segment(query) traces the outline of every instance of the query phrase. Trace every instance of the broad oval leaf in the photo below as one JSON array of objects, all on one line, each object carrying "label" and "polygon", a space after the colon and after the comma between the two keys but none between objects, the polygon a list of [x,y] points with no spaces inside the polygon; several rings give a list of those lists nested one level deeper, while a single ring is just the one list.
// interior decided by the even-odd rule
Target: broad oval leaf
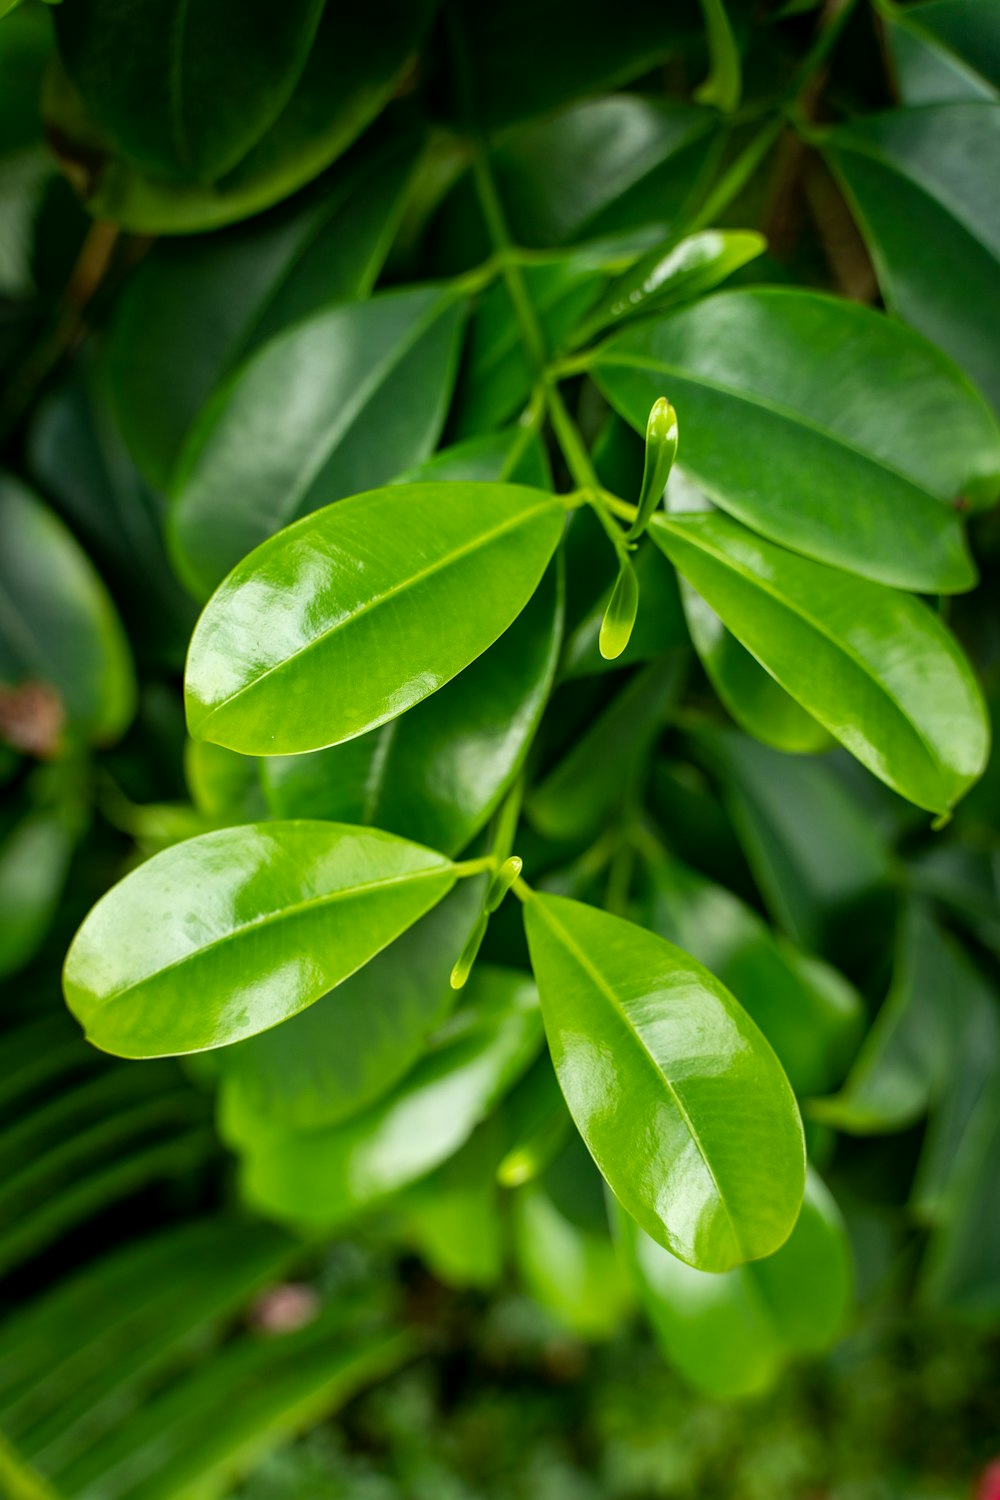
[{"label": "broad oval leaf", "polygon": [[940,814],[948,810],[981,774],[988,756],[990,731],[985,702],[971,667],[942,622],[916,599],[783,550],[719,513],[654,517],[650,534],[736,637],[784,688],[880,779],[918,806]]},{"label": "broad oval leaf", "polygon": [[981,4],[981,0],[921,0],[904,8],[894,4],[882,17],[900,102],[909,105],[975,99],[996,99],[1000,93],[1000,14],[994,6]]},{"label": "broad oval leaf", "polygon": [[415,154],[412,143],[397,139],[336,171],[320,196],[312,192],[251,221],[216,234],[160,240],[131,277],[114,312],[107,351],[109,389],[117,420],[133,458],[149,482],[166,490],[184,442],[202,408],[228,375],[267,340],[321,307],[369,294],[382,264],[400,213]]},{"label": "broad oval leaf", "polygon": [[264,345],[218,394],[201,416],[179,463],[169,524],[171,546],[181,577],[198,597],[205,598],[239,560],[276,531],[331,502],[381,485],[431,453],[444,421],[456,364],[463,306],[455,297],[430,286],[325,310],[297,324]]},{"label": "broad oval leaf", "polygon": [[[973,101],[930,105],[872,116],[842,127],[823,139],[823,151],[846,192],[873,259],[886,305],[956,359],[995,404],[1000,406],[1000,369],[993,332],[1000,318],[1000,211],[992,184],[994,163],[1000,150],[1000,105]],[[942,439],[950,442],[948,422],[941,430]]]},{"label": "broad oval leaf", "polygon": [[769,1388],[784,1363],[796,1354],[820,1352],[831,1345],[842,1331],[851,1300],[853,1277],[847,1236],[838,1208],[815,1172],[809,1171],[801,1214],[787,1243],[772,1256],[714,1277],[687,1266],[670,1256],[621,1211],[619,1222],[627,1257],[634,1270],[645,1310],[665,1356],[694,1387],[718,1399],[746,1396]]},{"label": "broad oval leaf", "polygon": [[481,908],[485,892],[485,878],[463,880],[441,902],[337,988],[275,1030],[251,1037],[225,1050],[220,1106],[228,1119],[246,1118],[294,1129],[311,1129],[335,1124],[368,1107],[395,1086],[420,1057],[432,1032],[445,1020],[457,997],[449,982],[451,969]]},{"label": "broad oval leaf", "polygon": [[265,794],[273,812],[280,817],[316,817],[377,826],[453,855],[465,846],[491,815],[519,768],[538,727],[552,684],[561,639],[562,585],[557,559],[550,567],[537,592],[508,631],[462,673],[408,713],[348,743],[306,755],[267,758],[260,764]]},{"label": "broad oval leaf", "polygon": [[443,1026],[423,1059],[390,1094],[338,1126],[299,1133],[263,1127],[252,1118],[223,1117],[221,1130],[243,1153],[243,1189],[250,1201],[267,1215],[299,1225],[328,1229],[345,1222],[438,1167],[463,1145],[536,1056],[542,1039],[536,992],[527,974],[479,965],[469,985],[469,1001]]},{"label": "broad oval leaf", "polygon": [[72,733],[101,744],[117,739],[131,720],[135,705],[134,671],[127,641],[112,602],[88,558],[67,528],[35,495],[13,478],[0,475],[0,685],[15,689],[27,685],[43,685],[58,696],[58,707]]},{"label": "broad oval leaf", "polygon": [[776,1251],[792,1231],[802,1201],[805,1167],[802,1127],[792,1090],[772,1049],[749,1016],[717,980],[681,950],[629,922],[562,897],[536,893],[525,904],[525,925],[553,1062],[572,1115],[595,1161],[621,1203],[657,1242],[701,1270],[720,1271]]},{"label": "broad oval leaf", "polygon": [[772,288],[722,292],[677,313],[617,335],[592,355],[594,376],[614,405],[636,430],[643,432],[652,401],[666,393],[679,412],[682,432],[679,465],[722,508],[764,535],[802,554],[902,589],[954,593],[976,582],[959,518],[950,503],[960,496],[979,502],[993,498],[1000,487],[1000,432],[987,406],[949,360],[904,326],[859,305],[809,292]]},{"label": "broad oval leaf", "polygon": [[336,744],[383,724],[428,696],[479,656],[509,627],[534,593],[561,536],[565,502],[549,493],[511,485],[443,483],[391,487],[350,498],[298,522],[264,544],[234,569],[203,612],[190,645],[185,688],[190,733],[251,755],[292,754]]},{"label": "broad oval leaf", "polygon": [[376,830],[302,821],[249,825],[212,832],[166,850],[124,878],[93,908],[70,947],[63,976],[66,1001],[94,1045],[120,1056],[145,1057],[187,1053],[225,1045],[270,1028],[305,1008],[364,964],[446,895],[457,877],[451,862],[434,852]]}]

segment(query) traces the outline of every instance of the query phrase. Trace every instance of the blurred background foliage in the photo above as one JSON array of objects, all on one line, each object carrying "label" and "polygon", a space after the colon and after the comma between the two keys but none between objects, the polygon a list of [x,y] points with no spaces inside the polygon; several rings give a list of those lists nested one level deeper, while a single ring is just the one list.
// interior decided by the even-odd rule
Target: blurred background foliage
[{"label": "blurred background foliage", "polygon": [[[670,844],[641,871],[612,869],[653,924],[751,992],[784,983],[813,1006],[811,1038],[788,1034],[783,1060],[804,1103],[812,1158],[833,1196],[829,1328],[811,1344],[774,1328],[749,1272],[718,1279],[692,1338],[676,1315],[690,1297],[625,1274],[596,1182],[528,1081],[434,1176],[377,1205],[331,1247],[268,1224],[241,1199],[236,1164],[216,1129],[217,1059],[123,1064],[88,1049],[62,1007],[58,974],[70,935],[93,901],[131,864],[189,834],[302,804],[316,789],[185,741],[179,688],[185,645],[205,588],[190,559],[219,574],[203,532],[164,525],[192,430],[257,349],[331,307],[378,309],[372,291],[467,274],[487,253],[468,184],[460,77],[434,4],[396,4],[376,19],[329,4],[296,4],[278,94],[255,69],[266,27],[229,52],[212,41],[240,30],[218,3],[198,44],[243,105],[229,134],[207,125],[180,160],[154,109],[166,5],[0,3],[0,561],[0,1278],[0,1491],[14,1500],[193,1500],[233,1492],[249,1500],[729,1496],[733,1500],[959,1500],[1000,1450],[1000,1070],[997,761],[941,833],[783,707],[778,743],[815,752],[792,758],[773,747],[778,704],[757,699],[738,661],[691,660],[685,713],[674,715],[673,668],[612,673],[594,648],[611,575],[584,529],[574,534],[561,684],[548,711],[523,857],[538,884],[585,897],[609,877],[593,840],[620,809],[607,765],[652,761],[648,804]],[[712,223],[766,235],[731,266],[735,282],[811,285],[888,308],[941,346],[997,401],[996,167],[1000,10],[988,0],[851,3],[514,4],[463,8],[476,102],[515,235],[541,255],[528,274],[554,343],[569,336],[631,257]],[[387,370],[328,482],[335,493],[421,472],[436,450],[474,436],[477,473],[489,478],[506,461],[529,380],[488,291],[466,316],[423,293],[376,328]],[[997,513],[971,524],[983,587],[950,603],[950,617],[996,705],[1000,683]],[[638,631],[623,668],[688,648],[685,618],[670,568],[648,551],[662,606]],[[603,474],[635,478],[642,447],[587,386],[577,408]],[[486,959],[521,964],[521,937],[506,910],[490,929]],[[527,1184],[508,1156],[528,1120],[547,1170]],[[386,443],[387,421],[406,385],[423,387],[425,408]],[[230,1096],[256,1078],[250,1051],[224,1084]],[[528,449],[521,476],[545,474],[547,455]]]}]

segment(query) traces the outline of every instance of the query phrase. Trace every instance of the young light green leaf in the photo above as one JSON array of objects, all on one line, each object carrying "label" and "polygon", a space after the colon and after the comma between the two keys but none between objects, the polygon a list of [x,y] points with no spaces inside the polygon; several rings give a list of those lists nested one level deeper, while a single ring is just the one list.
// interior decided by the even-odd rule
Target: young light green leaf
[{"label": "young light green leaf", "polygon": [[331,502],[384,484],[431,453],[445,418],[457,360],[464,307],[453,295],[428,286],[321,311],[268,341],[215,397],[197,424],[177,468],[168,534],[179,573],[192,592],[203,600],[242,557],[276,531]]},{"label": "young light green leaf", "polygon": [[565,898],[536,893],[525,905],[525,925],[554,1067],[577,1127],[615,1195],[650,1235],[676,1255],[703,1270],[720,1271],[775,1251],[791,1233],[801,1205],[805,1168],[802,1128],[792,1090],[770,1045],[730,993],[702,967],[678,949],[633,924]]},{"label": "young light green leaf", "polygon": [[281,1023],[339,984],[444,897],[457,878],[451,862],[431,851],[376,830],[303,821],[252,825],[213,832],[168,849],[127,876],[96,905],[80,929],[67,956],[64,977],[66,1000],[94,1045],[121,1056],[144,1057],[192,1052],[226,1045]]},{"label": "young light green leaf", "polygon": [[167,489],[183,444],[198,415],[226,377],[266,341],[324,306],[369,294],[389,248],[414,163],[414,144],[393,138],[387,144],[338,169],[322,195],[308,194],[246,223],[214,235],[159,240],[127,284],[110,326],[107,359],[109,389],[117,420],[133,458],[151,484]]},{"label": "young light green leaf", "polygon": [[[673,567],[657,547],[644,539],[637,548],[632,561],[643,605],[622,655],[609,660],[602,655],[599,648],[600,632],[616,582],[614,578],[583,613],[567,636],[560,669],[561,680],[568,680],[597,675],[613,668],[629,667],[657,658],[689,642],[678,592],[677,578]],[[572,548],[567,544],[567,572],[571,579],[590,578],[589,556],[576,570]],[[611,554],[602,530],[600,557]],[[590,514],[589,510],[575,513],[579,520],[586,521]]]},{"label": "young light green leaf", "polygon": [[185,686],[189,732],[248,754],[297,754],[347,740],[394,718],[442,686],[487,649],[509,627],[534,593],[560,538],[565,512],[562,500],[550,494],[516,486],[445,483],[393,487],[359,495],[307,517],[265,543],[235,568],[207,605],[190,645]]},{"label": "young light green leaf", "polygon": [[710,63],[709,77],[695,90],[694,97],[699,103],[714,106],[725,113],[732,113],[739,105],[742,86],[742,72],[740,56],[723,0],[700,0],[705,21]]},{"label": "young light green leaf", "polygon": [[[1000,404],[1000,373],[992,331],[1000,317],[1000,212],[989,186],[990,167],[1000,148],[1000,107],[984,100],[937,104],[875,115],[836,129],[822,141],[825,156],[845,190],[870,251],[887,305],[960,363],[995,405]],[[995,497],[995,488],[969,500],[983,502]]]},{"label": "young light green leaf", "polygon": [[[684,424],[682,468],[721,507],[760,533],[802,554],[893,586],[929,592],[952,592],[969,588],[976,578],[953,502],[959,495],[986,501],[1000,489],[1000,432],[987,406],[949,360],[901,324],[848,301],[797,290],[769,288],[720,293],[679,312],[620,333],[593,354],[594,376],[616,408],[638,432],[644,431],[650,403],[667,388]],[[877,381],[864,379],[867,369],[880,371]]]},{"label": "young light green leaf", "polygon": [[223,1132],[244,1152],[243,1185],[249,1200],[268,1215],[291,1223],[327,1230],[345,1222],[437,1167],[459,1149],[536,1056],[542,1037],[535,987],[524,973],[484,966],[474,973],[467,1003],[446,1023],[421,1062],[391,1093],[339,1126],[299,1134],[262,1127],[251,1119],[222,1121]]},{"label": "young light green leaf", "polygon": [[835,969],[805,954],[769,930],[758,914],[723,886],[715,884],[661,851],[649,865],[648,888],[641,908],[651,929],[704,964],[740,1001],[772,1045],[797,1095],[824,1093],[842,1079],[860,1041],[865,1015],[859,994]]},{"label": "young light green leaf", "polygon": [[45,505],[15,479],[0,475],[0,674],[0,683],[14,689],[26,683],[43,684],[55,693],[71,730],[85,739],[101,744],[116,740],[131,720],[135,705],[135,681],[128,643],[113,605],[91,563],[69,531]]},{"label": "young light green leaf", "polygon": [[982,694],[969,663],[941,621],[918,600],[781,549],[719,513],[654,517],[652,537],[737,638],[788,692],[876,776],[918,806],[940,814],[952,806],[982,773],[989,751],[989,722]]},{"label": "young light green leaf", "polygon": [[687,1266],[668,1254],[619,1209],[619,1231],[638,1282],[641,1299],[664,1355],[697,1390],[723,1400],[758,1393],[772,1385],[783,1364],[797,1353],[817,1353],[830,1346],[842,1331],[851,1300],[853,1278],[848,1239],[835,1202],[814,1172],[809,1171],[801,1214],[787,1243],[771,1257],[713,1276]]},{"label": "young light green leaf", "polygon": [[569,347],[578,348],[598,333],[631,319],[664,309],[676,303],[690,301],[712,289],[766,250],[766,239],[755,231],[708,229],[652,250],[616,280],[574,333]]},{"label": "young light green leaf", "polygon": [[623,556],[620,565],[618,577],[602,620],[599,637],[599,648],[601,656],[607,660],[613,660],[622,655],[629,643],[637,616],[639,604],[639,585],[635,570],[628,558]]},{"label": "young light green leaf", "polygon": [[268,757],[259,764],[268,803],[277,817],[313,817],[378,826],[454,856],[484,826],[517,772],[539,723],[550,689],[558,655],[562,617],[562,590],[557,559],[550,567],[535,594],[509,630],[454,680],[403,716],[347,743],[306,755]]}]

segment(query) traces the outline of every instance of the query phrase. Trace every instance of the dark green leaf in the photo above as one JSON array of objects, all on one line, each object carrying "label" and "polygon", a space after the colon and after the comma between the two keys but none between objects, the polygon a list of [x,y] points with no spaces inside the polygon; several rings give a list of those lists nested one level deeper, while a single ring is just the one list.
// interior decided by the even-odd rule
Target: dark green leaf
[{"label": "dark green leaf", "polygon": [[443,856],[378,831],[307,821],[251,825],[210,833],[167,850],[126,877],[97,904],[75,938],[66,961],[64,981],[67,1002],[95,1045],[119,1055],[136,1057],[183,1053],[226,1045],[274,1026],[311,1004],[369,960],[445,895],[455,881],[454,867]]},{"label": "dark green leaf", "polygon": [[995,8],[978,0],[927,0],[905,6],[885,5],[885,28],[901,102],[910,105],[996,97],[1000,90],[1000,19]]},{"label": "dark green leaf", "polygon": [[378,486],[430,455],[444,422],[456,364],[463,308],[452,294],[424,287],[319,312],[266,343],[217,395],[197,423],[177,469],[170,523],[172,549],[182,577],[195,594],[204,599],[242,557],[278,530],[333,501]]},{"label": "dark green leaf", "polygon": [[203,612],[190,647],[185,688],[191,734],[251,754],[299,753],[350,739],[394,718],[442,686],[487,649],[511,625],[535,591],[562,533],[564,502],[548,493],[513,486],[444,483],[392,487],[357,496],[300,521],[263,545],[233,571]]},{"label": "dark green leaf", "polygon": [[791,1088],[771,1048],[748,1015],[716,979],[678,949],[633,924],[565,898],[537,894],[526,903],[525,922],[553,1062],[572,1115],[592,1155],[619,1200],[657,1242],[699,1269],[719,1271],[774,1252],[791,1233],[801,1205],[805,1169],[802,1129]]},{"label": "dark green leaf", "polygon": [[682,434],[679,464],[716,503],[759,532],[803,554],[894,586],[938,593],[966,589],[976,581],[958,516],[948,503],[961,494],[981,504],[995,498],[1000,480],[1000,433],[987,407],[950,361],[902,326],[859,305],[809,292],[769,288],[720,293],[674,315],[619,333],[593,355],[595,377],[620,413],[642,433],[653,399],[666,393],[679,412]]}]

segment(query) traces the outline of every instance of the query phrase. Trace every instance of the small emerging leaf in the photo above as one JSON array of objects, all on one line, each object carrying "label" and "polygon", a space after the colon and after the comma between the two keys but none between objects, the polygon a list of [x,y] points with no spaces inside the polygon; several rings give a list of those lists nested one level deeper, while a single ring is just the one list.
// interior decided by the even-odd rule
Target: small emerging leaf
[{"label": "small emerging leaf", "polygon": [[607,660],[614,660],[622,654],[628,645],[637,616],[639,601],[639,585],[635,570],[628,558],[622,557],[619,574],[602,622],[599,637],[599,648],[601,656]]},{"label": "small emerging leaf", "polygon": [[660,396],[654,403],[650,411],[646,427],[644,472],[636,517],[625,539],[632,542],[644,533],[654,511],[661,501],[678,450],[678,428],[677,415],[667,398]]}]

